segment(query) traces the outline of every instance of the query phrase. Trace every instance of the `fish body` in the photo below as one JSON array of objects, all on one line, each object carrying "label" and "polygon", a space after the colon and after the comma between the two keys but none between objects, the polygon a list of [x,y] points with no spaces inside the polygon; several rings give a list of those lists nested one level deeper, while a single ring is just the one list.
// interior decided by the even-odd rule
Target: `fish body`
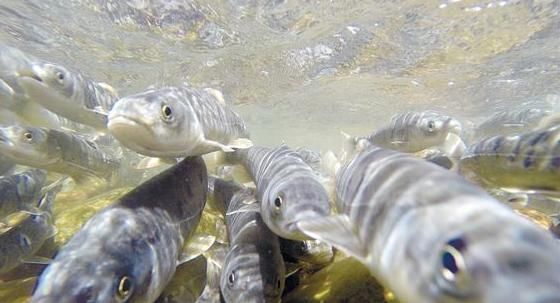
[{"label": "fish body", "polygon": [[56,234],[56,230],[52,218],[52,204],[61,186],[58,186],[45,193],[34,206],[29,206],[24,210],[9,214],[0,221],[0,273],[5,273],[23,263],[33,259],[33,255],[39,250],[45,241]]},{"label": "fish body", "polygon": [[525,189],[554,190],[560,190],[560,126],[547,129],[541,129],[511,136],[497,136],[481,140],[477,143],[470,146],[460,160],[460,172],[487,186],[494,187],[509,187]]},{"label": "fish body", "polygon": [[94,215],[70,240],[59,252],[40,277],[31,301],[44,303],[49,302],[154,302],[175,273],[183,243],[191,237],[200,219],[206,200],[207,181],[206,168],[200,156],[186,159],[162,173],[147,181],[119,199],[113,204]]},{"label": "fish body", "polygon": [[18,82],[28,97],[34,100],[52,112],[67,118],[73,121],[87,125],[99,130],[106,130],[108,113],[118,98],[116,91],[107,84],[93,81],[80,73],[71,71],[60,65],[48,62],[38,62],[32,64],[31,68],[30,75],[24,74],[18,78]]},{"label": "fish body", "polygon": [[297,222],[303,220],[311,220],[316,217],[326,216],[330,214],[330,206],[327,192],[319,180],[317,175],[305,161],[301,158],[300,154],[284,145],[275,148],[253,147],[235,152],[229,161],[240,161],[249,172],[256,185],[258,198],[260,205],[262,218],[269,228],[276,234],[282,237],[294,240],[304,240],[310,238],[297,229]]},{"label": "fish body", "polygon": [[77,135],[57,130],[43,128],[20,126],[11,126],[7,127],[0,127],[0,153],[13,162],[20,164],[69,175],[77,179],[87,176],[93,176],[109,180],[118,170],[120,166],[118,161],[113,156],[99,148],[96,144]]},{"label": "fish body", "polygon": [[509,208],[491,197],[482,189],[473,185],[458,175],[436,165],[409,155],[377,147],[370,147],[357,155],[338,170],[336,177],[339,215],[302,224],[301,229],[359,259],[384,286],[391,290],[401,302],[429,303],[438,302],[536,302],[559,302],[560,260],[556,257],[560,252],[560,245],[548,233],[516,214]]},{"label": "fish body", "polygon": [[460,137],[462,130],[461,122],[453,118],[434,111],[421,111],[419,112],[409,112],[398,114],[392,117],[389,125],[373,132],[373,133],[366,138],[371,144],[381,147],[395,150],[403,152],[416,152],[442,144],[450,133]]},{"label": "fish body", "polygon": [[5,157],[1,155],[0,156],[0,176],[4,176],[10,174],[10,172],[12,172],[15,166],[15,164],[11,161],[10,161]]},{"label": "fish body", "polygon": [[479,140],[496,136],[508,136],[526,132],[535,129],[539,124],[542,119],[550,115],[552,111],[547,109],[537,108],[524,108],[518,109],[500,111],[495,113],[478,125],[475,132],[475,140]]},{"label": "fish body", "polygon": [[[227,206],[226,221],[230,248],[226,256],[222,271],[220,282],[221,293],[225,302],[279,302],[283,291],[285,271],[278,238],[266,225],[262,220],[257,207],[251,210],[246,209],[247,205],[258,203],[254,191],[250,189],[239,188],[235,193],[226,194],[221,196],[231,199],[222,202]],[[214,186],[214,191],[218,192],[222,190],[217,182],[218,187]],[[232,187],[225,187],[226,191]]]},{"label": "fish body", "polygon": [[0,176],[0,219],[18,210],[24,210],[35,203],[41,195],[41,191],[46,181],[46,173],[44,170],[36,169],[31,169],[20,173],[8,176]]},{"label": "fish body", "polygon": [[226,104],[219,92],[209,89],[199,89],[186,86],[180,87],[167,87],[156,90],[152,90],[122,98],[116,103],[109,115],[109,122],[108,127],[111,134],[125,146],[141,154],[152,157],[182,157],[206,154],[215,151],[222,150],[231,152],[235,147],[247,147],[235,143],[241,141],[250,146],[249,134],[243,120]]}]

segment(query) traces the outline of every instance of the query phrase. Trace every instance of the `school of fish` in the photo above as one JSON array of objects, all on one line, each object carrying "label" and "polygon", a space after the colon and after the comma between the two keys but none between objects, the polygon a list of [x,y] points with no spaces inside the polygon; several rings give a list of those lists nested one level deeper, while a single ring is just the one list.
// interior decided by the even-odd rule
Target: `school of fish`
[{"label": "school of fish", "polygon": [[[336,291],[337,301],[358,302],[353,285],[337,286],[336,264],[353,264],[367,273],[367,289],[378,292],[385,302],[422,303],[560,303],[560,119],[554,109],[520,107],[496,112],[480,123],[464,121],[430,109],[398,113],[368,134],[340,134],[341,148],[318,153],[303,146],[289,146],[283,143],[270,147],[254,142],[242,116],[219,90],[189,83],[151,88],[122,97],[112,86],[75,69],[31,55],[9,45],[0,44],[0,285],[22,277],[36,277],[35,285],[28,295],[31,303],[174,302],[265,302],[298,301],[292,294],[310,288],[306,281],[320,280]],[[67,210],[57,204],[60,198],[74,199],[75,204],[124,186],[132,188],[85,217],[80,228],[63,243],[56,242],[58,217]],[[216,217],[212,231],[200,230],[204,215]],[[530,211],[539,212],[544,224],[523,215]],[[85,188],[84,195],[72,196],[75,188]]]}]

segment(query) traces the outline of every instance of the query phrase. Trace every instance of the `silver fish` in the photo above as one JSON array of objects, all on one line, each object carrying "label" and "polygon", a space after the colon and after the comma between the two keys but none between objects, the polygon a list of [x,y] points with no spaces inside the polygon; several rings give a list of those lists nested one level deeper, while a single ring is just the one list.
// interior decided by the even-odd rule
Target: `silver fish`
[{"label": "silver fish", "polygon": [[7,109],[28,121],[28,122],[47,127],[57,127],[59,124],[58,117],[30,99],[26,94],[23,88],[19,85],[18,78],[22,75],[29,74],[32,64],[41,60],[16,48],[4,44],[0,44],[0,109]]},{"label": "silver fish", "polygon": [[505,302],[524,303],[559,302],[560,268],[560,245],[549,233],[514,213],[512,209],[494,199],[483,190],[454,173],[430,163],[402,153],[376,147],[369,147],[339,169],[337,176],[337,207],[340,215],[300,223],[302,229],[356,258],[367,267],[378,280],[393,292],[401,302],[429,303],[438,302]]},{"label": "silver fish", "polygon": [[110,112],[108,126],[110,133],[125,146],[141,154],[152,157],[182,157],[200,155],[219,150],[231,152],[235,148],[244,148],[250,146],[249,134],[243,121],[225,102],[217,90],[205,89],[198,89],[185,86],[179,87],[168,87],[156,90],[152,90],[120,99]]},{"label": "silver fish", "polygon": [[116,91],[108,84],[96,82],[88,78],[80,73],[71,71],[60,65],[52,63],[38,62],[31,65],[31,75],[22,75],[18,78],[18,82],[28,97],[39,103],[50,111],[76,122],[81,123],[102,131],[106,130],[108,113],[118,98]]},{"label": "silver fish", "polygon": [[[230,248],[227,254],[221,276],[220,283],[221,293],[225,302],[279,302],[284,286],[285,269],[280,249],[278,238],[268,228],[262,220],[257,209],[249,210],[245,209],[247,205],[259,203],[256,198],[253,190],[238,187],[236,192],[224,192],[221,196],[227,200],[220,201],[227,207],[226,220]],[[217,182],[214,186],[214,192],[228,191],[233,188],[229,186],[222,189]]]},{"label": "silver fish", "polygon": [[51,215],[52,204],[61,186],[59,185],[46,192],[39,200],[35,207],[28,207],[24,210],[13,213],[4,218],[0,223],[0,273],[5,273],[25,262],[38,263],[45,263],[44,259],[33,256],[41,247],[46,240],[52,237],[57,233]]},{"label": "silver fish", "polygon": [[169,169],[144,183],[92,217],[70,240],[59,252],[53,261],[41,275],[31,301],[35,303],[55,302],[59,303],[82,302],[152,302],[156,300],[172,277],[176,269],[183,243],[191,237],[200,219],[206,201],[207,179],[205,164],[200,157],[186,159]]},{"label": "silver fish", "polygon": [[560,190],[560,127],[554,127],[543,130],[538,130],[510,136],[497,136],[485,139],[469,147],[461,159],[459,163],[461,173],[466,175],[472,179],[490,187],[509,187],[525,189]]},{"label": "silver fish", "polygon": [[4,177],[0,177],[0,219],[18,210],[24,210],[35,203],[41,195],[41,190],[45,184],[47,175],[44,170],[36,169],[32,169],[20,173]]},{"label": "silver fish", "polygon": [[392,117],[389,125],[373,132],[373,133],[365,138],[372,144],[381,147],[404,152],[416,152],[442,144],[450,133],[461,137],[462,128],[461,124],[458,120],[434,111],[421,111],[419,112],[409,112],[398,114]]},{"label": "silver fish", "polygon": [[304,240],[310,238],[298,229],[297,222],[304,220],[312,220],[317,217],[322,217],[330,214],[330,206],[327,192],[319,180],[318,176],[302,158],[299,153],[289,148],[285,144],[273,149],[264,147],[254,147],[237,151],[228,157],[230,161],[240,161],[249,172],[256,185],[258,200],[261,201],[260,212],[264,221],[273,232],[284,238],[295,240]]},{"label": "silver fish", "polygon": [[552,111],[548,109],[538,108],[521,108],[519,109],[507,110],[496,112],[487,119],[480,123],[476,128],[474,140],[479,140],[495,136],[508,136],[526,132],[535,129],[539,124],[542,119],[550,115]]},{"label": "silver fish", "polygon": [[84,177],[93,176],[110,180],[120,167],[119,162],[111,155],[103,151],[94,143],[79,136],[61,131],[43,128],[16,126],[0,127],[0,153],[10,160],[19,164],[30,166],[69,175],[78,180]]}]

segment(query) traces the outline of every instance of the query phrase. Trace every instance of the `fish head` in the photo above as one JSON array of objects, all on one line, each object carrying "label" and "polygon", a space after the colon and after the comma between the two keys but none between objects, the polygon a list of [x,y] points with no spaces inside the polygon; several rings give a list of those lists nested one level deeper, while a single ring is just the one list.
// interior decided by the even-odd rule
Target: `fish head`
[{"label": "fish head", "polygon": [[30,71],[26,73],[21,73],[19,82],[28,96],[34,99],[41,100],[49,99],[44,102],[59,102],[70,99],[75,93],[77,80],[76,78],[76,74],[72,72],[60,65],[41,62],[32,64]]},{"label": "fish head", "polygon": [[425,289],[430,289],[437,299],[432,302],[476,302],[553,303],[560,302],[560,260],[558,256],[560,252],[560,244],[553,240],[551,236],[534,226],[512,224],[511,226],[502,226],[503,230],[491,231],[486,228],[474,228],[462,234],[449,236],[434,253],[436,262],[435,270],[432,274],[431,285],[424,285]]},{"label": "fish head", "polygon": [[298,177],[287,180],[277,180],[264,192],[262,200],[261,213],[263,220],[272,231],[281,237],[294,240],[305,240],[310,238],[302,233],[297,226],[298,222],[306,220],[312,220],[315,218],[328,216],[330,213],[330,206],[327,192],[321,184],[312,178],[304,177]]},{"label": "fish head", "polygon": [[[123,253],[121,258],[111,258],[115,252],[110,257],[101,250],[86,252],[82,250],[66,251],[61,251],[54,261],[47,267],[40,277],[34,290],[31,302],[40,303],[108,302],[117,303],[133,301],[135,297],[143,297],[151,279],[151,270],[148,265],[144,266],[133,265],[133,261]],[[61,254],[65,254],[62,258],[58,258]],[[143,272],[137,269],[144,268]]]},{"label": "fish head", "polygon": [[53,150],[53,148],[49,146],[48,135],[48,130],[42,128],[18,126],[9,126],[7,127],[0,127],[0,153],[10,160],[17,163],[30,166],[41,167],[41,166],[55,161],[60,150]]},{"label": "fish head", "polygon": [[460,136],[462,131],[462,127],[460,122],[452,117],[434,112],[427,112],[416,121],[416,126],[408,129],[413,133],[408,138],[417,138],[422,142],[417,142],[423,145],[419,150],[432,146],[436,146],[444,142],[448,134],[452,133]]},{"label": "fish head", "polygon": [[120,99],[113,107],[109,114],[108,125],[109,132],[125,146],[144,155],[154,157],[179,157],[184,156],[184,151],[192,148],[202,133],[195,126],[199,123],[193,123],[196,119],[192,110],[181,101],[175,91],[170,89],[153,90]]},{"label": "fish head", "polygon": [[226,302],[279,302],[284,286],[284,268],[281,262],[266,252],[259,252],[256,245],[239,244],[233,246],[227,254],[220,280],[220,287],[221,293]]}]

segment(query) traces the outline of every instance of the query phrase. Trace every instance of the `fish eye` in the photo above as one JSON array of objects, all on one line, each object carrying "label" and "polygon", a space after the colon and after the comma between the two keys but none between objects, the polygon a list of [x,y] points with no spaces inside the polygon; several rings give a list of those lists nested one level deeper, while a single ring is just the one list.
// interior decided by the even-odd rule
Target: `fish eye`
[{"label": "fish eye", "polygon": [[278,212],[280,210],[283,202],[283,200],[281,196],[282,195],[279,195],[275,198],[274,203],[275,208]]},{"label": "fish eye", "polygon": [[465,261],[462,252],[466,247],[466,242],[461,238],[456,238],[447,242],[442,251],[441,256],[441,274],[444,279],[449,282],[459,286],[466,283],[468,278],[468,274]]},{"label": "fish eye", "polygon": [[30,249],[31,245],[31,241],[27,235],[21,234],[20,237],[20,244],[21,248],[25,251],[28,251]]},{"label": "fish eye", "polygon": [[431,132],[435,131],[436,125],[436,124],[433,120],[429,120],[431,121],[428,121],[427,125],[429,133],[430,132]]},{"label": "fish eye", "polygon": [[171,107],[166,104],[163,104],[161,107],[161,114],[163,119],[168,121],[171,120],[173,112],[171,108]]},{"label": "fish eye", "polygon": [[127,276],[124,276],[120,279],[117,291],[117,298],[122,301],[124,301],[129,298],[132,293],[132,290],[133,286],[131,278]]},{"label": "fish eye", "polygon": [[27,141],[31,141],[33,138],[33,136],[31,132],[26,132],[24,133],[24,137]]},{"label": "fish eye", "polygon": [[65,79],[65,74],[61,71],[57,71],[55,74],[56,78],[59,83],[63,84]]},{"label": "fish eye", "polygon": [[235,273],[233,270],[228,276],[228,285],[232,288],[235,281]]}]

